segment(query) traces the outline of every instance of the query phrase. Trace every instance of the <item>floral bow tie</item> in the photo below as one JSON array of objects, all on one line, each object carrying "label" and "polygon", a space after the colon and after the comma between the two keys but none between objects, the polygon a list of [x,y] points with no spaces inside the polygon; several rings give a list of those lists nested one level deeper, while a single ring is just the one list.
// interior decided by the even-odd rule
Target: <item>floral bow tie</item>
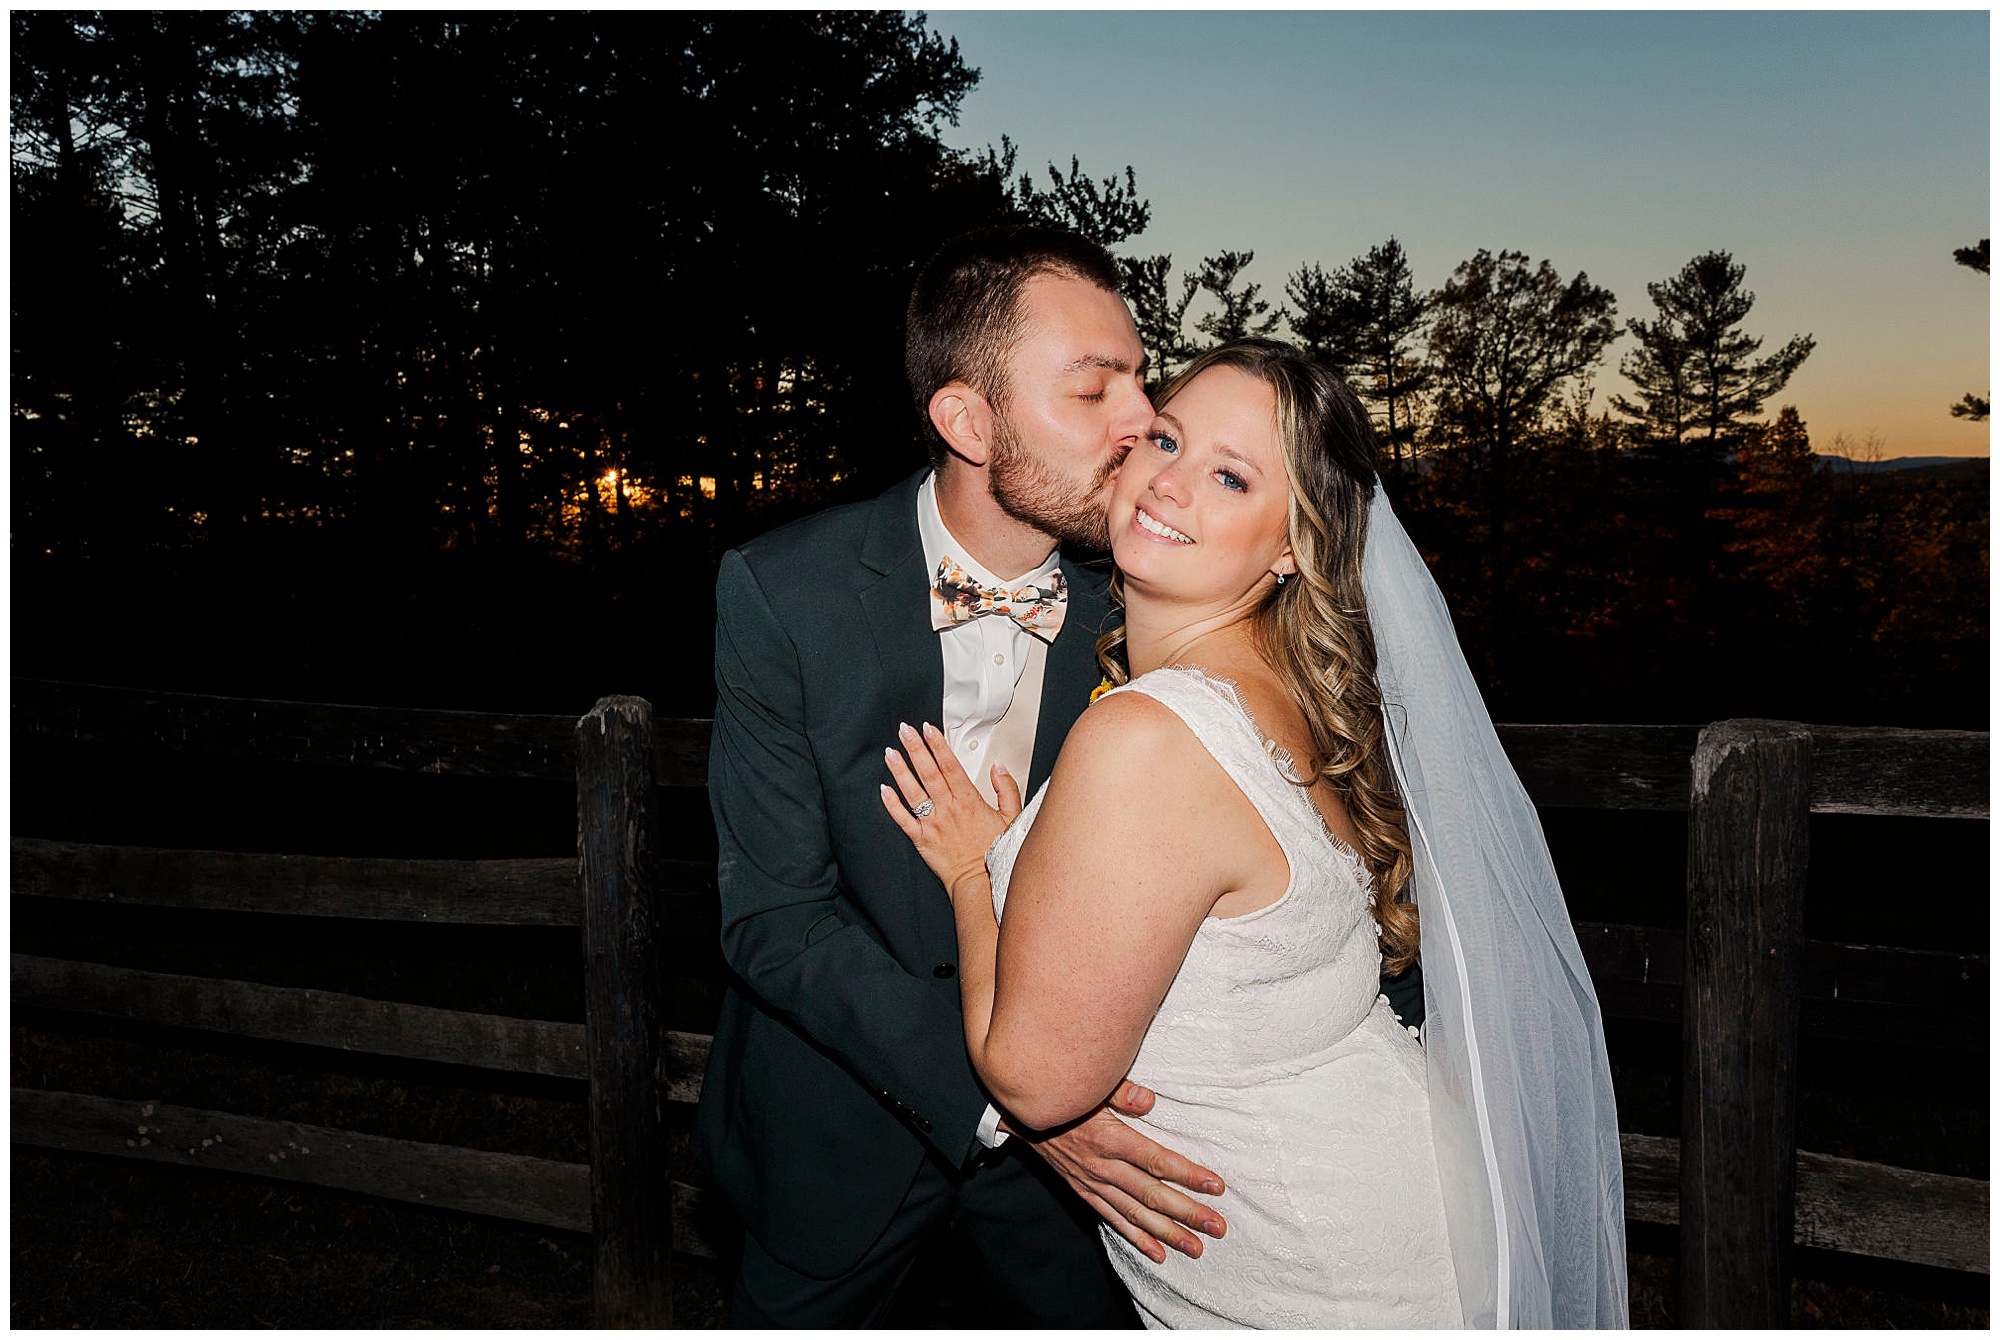
[{"label": "floral bow tie", "polygon": [[939,562],[936,581],[932,589],[932,621],[935,631],[950,628],[982,617],[999,616],[1012,619],[1022,628],[1052,641],[1064,621],[1067,582],[1060,569],[1051,573],[1045,586],[1031,581],[1011,590],[980,585],[949,555]]}]

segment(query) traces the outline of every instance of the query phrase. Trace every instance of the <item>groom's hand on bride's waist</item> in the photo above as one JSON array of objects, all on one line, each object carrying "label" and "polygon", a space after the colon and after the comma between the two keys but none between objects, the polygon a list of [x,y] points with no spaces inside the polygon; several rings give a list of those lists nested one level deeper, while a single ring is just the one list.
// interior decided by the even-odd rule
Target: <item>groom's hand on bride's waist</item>
[{"label": "groom's hand on bride's waist", "polygon": [[1027,1141],[1115,1231],[1156,1262],[1164,1261],[1167,1246],[1195,1259],[1202,1254],[1201,1232],[1220,1239],[1227,1228],[1222,1215],[1179,1189],[1184,1186],[1208,1195],[1220,1194],[1225,1186],[1218,1175],[1161,1145],[1126,1124],[1117,1113],[1140,1116],[1151,1109],[1154,1099],[1150,1090],[1123,1080],[1108,1102],[1089,1115],[1055,1132],[1035,1133],[1018,1130],[1003,1119],[1002,1126]]}]

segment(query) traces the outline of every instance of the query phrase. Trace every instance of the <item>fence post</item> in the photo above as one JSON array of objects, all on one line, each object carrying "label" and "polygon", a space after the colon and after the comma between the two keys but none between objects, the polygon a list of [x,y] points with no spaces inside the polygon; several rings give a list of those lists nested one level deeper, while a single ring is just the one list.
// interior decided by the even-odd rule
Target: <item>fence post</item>
[{"label": "fence post", "polygon": [[576,727],[579,875],[585,943],[595,1321],[600,1326],[663,1328],[671,1327],[672,1194],[668,1170],[661,1030],[657,1020],[659,944],[654,895],[658,825],[650,705],[642,698],[615,696],[601,699]]},{"label": "fence post", "polygon": [[1796,1166],[1796,1079],[1812,742],[1808,727],[1788,722],[1731,719],[1704,728],[1692,760],[1683,1031],[1683,1117],[1680,1196],[1680,1325],[1692,1328],[1784,1327],[1790,1324],[1790,1254],[1794,1233]]}]

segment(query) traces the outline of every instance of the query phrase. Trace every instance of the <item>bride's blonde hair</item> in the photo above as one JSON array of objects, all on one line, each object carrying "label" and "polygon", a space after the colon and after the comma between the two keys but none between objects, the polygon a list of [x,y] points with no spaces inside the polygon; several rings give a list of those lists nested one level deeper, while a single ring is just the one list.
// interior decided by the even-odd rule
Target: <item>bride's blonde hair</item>
[{"label": "bride's blonde hair", "polygon": [[[1232,367],[1267,384],[1275,393],[1278,436],[1289,484],[1288,536],[1298,573],[1268,591],[1254,618],[1264,655],[1300,709],[1310,731],[1311,758],[1296,761],[1299,776],[1307,786],[1323,777],[1336,788],[1361,839],[1359,852],[1374,882],[1372,913],[1379,927],[1387,972],[1401,972],[1418,956],[1419,930],[1415,905],[1401,900],[1412,867],[1405,815],[1388,756],[1372,635],[1360,572],[1379,448],[1366,414],[1352,393],[1333,373],[1293,346],[1266,339],[1241,339],[1204,352],[1162,389],[1155,402],[1163,409],[1193,378],[1212,367]],[[1112,683],[1125,683],[1122,624],[1098,640],[1098,658]],[[1122,585],[1114,572],[1112,596],[1122,602]]]}]

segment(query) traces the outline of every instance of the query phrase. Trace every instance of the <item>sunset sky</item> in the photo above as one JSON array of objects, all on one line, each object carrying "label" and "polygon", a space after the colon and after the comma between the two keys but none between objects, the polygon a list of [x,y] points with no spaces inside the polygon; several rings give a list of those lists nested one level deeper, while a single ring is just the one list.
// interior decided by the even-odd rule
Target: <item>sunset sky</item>
[{"label": "sunset sky", "polygon": [[[1811,333],[1819,346],[1768,412],[1796,403],[1821,452],[1878,438],[1882,456],[1988,454],[1988,425],[1949,418],[1952,402],[1989,389],[1989,280],[1952,262],[1951,251],[1989,235],[1989,20],[1986,11],[1880,12],[987,12],[930,10],[930,20],[983,75],[946,142],[975,149],[1011,136],[1035,171],[1075,155],[1098,178],[1132,165],[1154,222],[1120,251],[1173,254],[1178,271],[1223,248],[1257,252],[1248,277],[1279,302],[1286,274],[1314,260],[1331,269],[1394,234],[1407,248],[1419,287],[1434,288],[1479,248],[1520,250],[1613,290],[1623,319],[1654,314],[1645,288],[1708,249],[1732,251],[1758,301],[1745,326],[1773,352],[1794,334]],[[1620,338],[1597,375],[1598,397],[1631,389],[1616,369],[1631,337]]]}]

